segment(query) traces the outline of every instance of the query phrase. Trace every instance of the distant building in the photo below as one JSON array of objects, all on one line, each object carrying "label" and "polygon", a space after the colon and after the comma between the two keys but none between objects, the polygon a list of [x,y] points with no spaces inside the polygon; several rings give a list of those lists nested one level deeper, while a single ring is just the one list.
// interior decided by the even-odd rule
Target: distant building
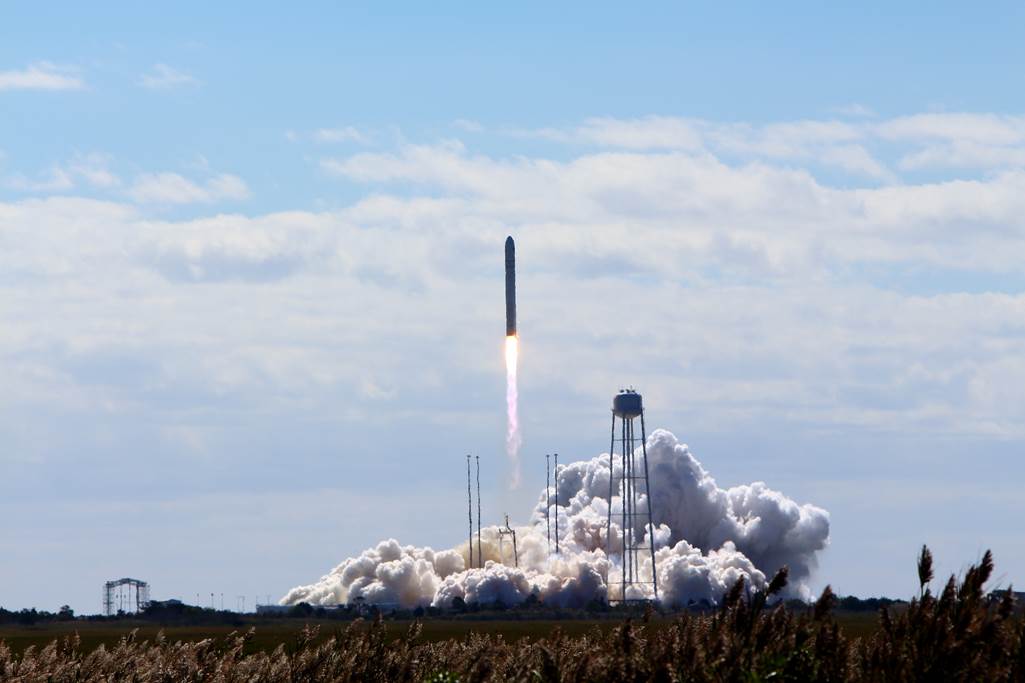
[{"label": "distant building", "polygon": [[164,601],[156,600],[150,600],[148,604],[150,607],[161,608],[175,608],[185,605],[180,599],[169,599]]},{"label": "distant building", "polygon": [[256,614],[284,614],[289,612],[294,607],[291,605],[283,605],[270,604],[266,605],[256,605]]},{"label": "distant building", "polygon": [[[1005,596],[1008,590],[992,590],[988,596],[990,601],[995,602],[1000,602]],[[1025,606],[1025,592],[1016,591],[1012,591],[1012,594],[1015,600],[1016,606],[1020,607]]]}]

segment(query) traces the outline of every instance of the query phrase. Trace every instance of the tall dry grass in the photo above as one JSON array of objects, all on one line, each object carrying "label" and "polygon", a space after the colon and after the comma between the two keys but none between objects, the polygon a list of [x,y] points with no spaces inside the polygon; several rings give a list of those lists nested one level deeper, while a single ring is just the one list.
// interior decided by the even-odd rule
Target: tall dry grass
[{"label": "tall dry grass", "polygon": [[116,646],[83,653],[76,636],[16,655],[0,642],[0,680],[7,681],[341,681],[755,681],[1025,681],[1025,620],[1016,614],[1010,595],[996,605],[987,600],[982,588],[994,570],[990,552],[959,581],[952,576],[938,596],[931,594],[932,557],[924,547],[919,561],[920,595],[899,612],[881,611],[879,631],[872,637],[852,641],[845,638],[832,613],[836,600],[828,586],[811,609],[797,614],[771,602],[771,597],[786,585],[786,571],[779,572],[767,591],[748,596],[742,583],[734,586],[714,615],[683,615],[669,626],[649,627],[647,620],[629,621],[605,634],[597,628],[587,636],[565,638],[556,630],[548,639],[508,642],[500,636],[476,635],[435,643],[420,642],[418,623],[400,640],[388,639],[383,623],[353,625],[342,634],[316,645],[314,630],[304,631],[293,646],[266,653],[244,654],[252,632],[234,635],[225,641],[169,642],[162,636],[148,643],[127,635]]}]

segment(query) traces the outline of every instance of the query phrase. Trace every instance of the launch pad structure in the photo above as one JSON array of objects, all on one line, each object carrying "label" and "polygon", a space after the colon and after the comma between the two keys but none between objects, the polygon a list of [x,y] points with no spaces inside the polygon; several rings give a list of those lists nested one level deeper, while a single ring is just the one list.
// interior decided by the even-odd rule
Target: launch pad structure
[{"label": "launch pad structure", "polygon": [[500,561],[505,565],[505,555],[504,540],[506,536],[511,536],[512,542],[513,559],[514,561],[513,566],[518,568],[518,552],[516,531],[510,527],[508,513],[505,516],[505,527],[499,527],[498,531],[499,537],[499,553]]},{"label": "launch pad structure", "polygon": [[113,616],[121,612],[126,613],[137,613],[142,611],[149,605],[150,599],[149,586],[147,582],[131,578],[123,578],[109,581],[104,584],[103,601],[103,607],[105,616]]},{"label": "launch pad structure", "polygon": [[[606,531],[606,551],[610,560],[616,550],[612,539],[613,496],[616,491],[615,481],[616,447],[618,440],[620,445],[619,461],[621,466],[619,479],[620,509],[616,516],[620,521],[620,535],[621,579],[618,583],[620,589],[618,598],[613,597],[611,584],[606,576],[606,584],[609,588],[609,602],[645,601],[649,599],[631,588],[650,585],[654,601],[658,599],[657,577],[654,553],[654,531],[642,396],[631,389],[620,391],[613,399],[610,459],[609,504]],[[646,553],[650,554],[651,566],[650,578],[641,573],[641,556]],[[636,454],[635,421],[638,417],[640,424],[640,459]],[[638,521],[647,530],[638,534]],[[646,504],[640,505],[638,495],[643,495]],[[618,439],[616,433],[617,419],[620,427]]]}]

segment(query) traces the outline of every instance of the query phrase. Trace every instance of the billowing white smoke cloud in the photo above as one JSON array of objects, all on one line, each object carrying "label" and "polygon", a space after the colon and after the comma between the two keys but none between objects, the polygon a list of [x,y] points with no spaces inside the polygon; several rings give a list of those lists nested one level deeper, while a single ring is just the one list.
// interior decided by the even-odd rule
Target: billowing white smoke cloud
[{"label": "billowing white smoke cloud", "polygon": [[[481,530],[485,568],[468,569],[468,545],[444,551],[400,545],[396,540],[385,541],[355,558],[349,558],[315,583],[291,589],[280,604],[332,605],[350,603],[362,596],[368,603],[404,606],[449,606],[456,596],[468,602],[517,604],[533,593],[547,604],[580,607],[595,599],[619,598],[621,528],[615,516],[622,509],[618,490],[612,497],[612,556],[605,555],[609,496],[609,456],[604,454],[587,461],[574,462],[559,470],[557,507],[554,489],[542,493],[528,526],[517,528],[520,567],[513,567],[511,543],[501,541],[496,526]],[[684,444],[668,431],[656,430],[647,441],[652,494],[655,558],[659,595],[664,604],[681,605],[704,600],[715,604],[741,576],[753,588],[765,587],[768,578],[784,565],[790,567],[790,595],[808,596],[807,581],[816,564],[816,554],[828,544],[829,517],[826,511],[809,504],[800,505],[760,482],[721,490]],[[557,521],[560,537],[560,555],[549,554],[545,522],[545,507],[549,505],[554,527]],[[651,576],[651,557],[648,551],[641,554],[640,577]],[[650,597],[650,586],[637,585],[627,597]],[[638,509],[647,509],[644,495],[637,497]],[[621,480],[617,463],[614,481]],[[638,537],[647,530],[638,525]]]}]

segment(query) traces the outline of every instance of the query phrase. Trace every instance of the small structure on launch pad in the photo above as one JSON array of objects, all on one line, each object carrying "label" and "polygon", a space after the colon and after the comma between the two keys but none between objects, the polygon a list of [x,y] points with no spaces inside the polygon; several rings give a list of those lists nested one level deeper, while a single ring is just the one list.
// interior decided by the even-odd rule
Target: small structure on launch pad
[{"label": "small structure on launch pad", "polygon": [[131,578],[122,578],[117,580],[107,581],[104,586],[103,601],[104,615],[113,616],[119,613],[137,613],[143,611],[150,603],[149,586],[147,582]]},{"label": "small structure on launch pad", "polygon": [[[609,602],[648,601],[646,591],[630,590],[636,586],[651,585],[651,595],[657,602],[658,594],[654,550],[652,513],[642,396],[630,388],[622,391],[613,398],[610,455],[609,505],[606,532],[607,554],[611,559],[617,550],[611,534],[611,525],[614,514],[620,523],[619,551],[622,573],[617,596],[612,591],[613,586],[607,582],[609,589]],[[618,512],[613,512],[612,499],[617,490],[615,472],[617,439],[620,445],[619,454],[620,471],[618,491],[621,503]],[[642,554],[650,554],[651,564],[650,575],[641,575]],[[640,458],[636,454],[635,421],[638,417],[640,422]],[[620,429],[618,440],[616,430],[618,418]],[[644,497],[644,504],[640,505],[639,495]]]},{"label": "small structure on launch pad", "polygon": [[506,536],[511,536],[512,542],[513,566],[518,568],[518,551],[516,531],[510,527],[508,513],[505,516],[505,527],[499,527],[498,531],[499,537],[499,555],[501,563],[506,564],[506,554],[504,544],[504,540]]}]

